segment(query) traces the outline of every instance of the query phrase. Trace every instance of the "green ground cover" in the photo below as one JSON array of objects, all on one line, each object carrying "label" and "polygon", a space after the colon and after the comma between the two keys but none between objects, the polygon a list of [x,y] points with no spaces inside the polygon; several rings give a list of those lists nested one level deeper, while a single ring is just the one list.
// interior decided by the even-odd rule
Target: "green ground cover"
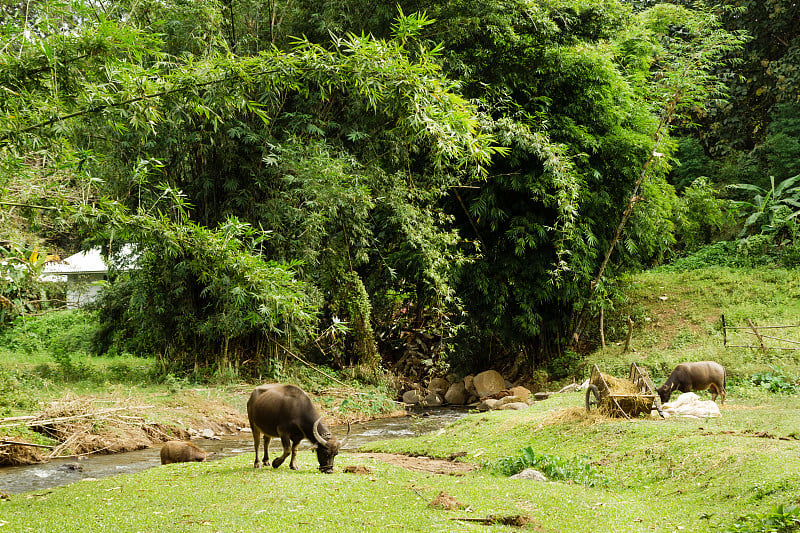
[{"label": "green ground cover", "polygon": [[[334,475],[318,474],[313,452],[300,453],[300,470],[253,470],[251,453],[208,463],[168,465],[137,474],[114,477],[3,498],[0,502],[0,531],[188,531],[230,532],[243,531],[516,531],[520,526],[501,523],[512,517],[522,518],[523,530],[584,532],[717,531],[779,532],[800,531],[800,428],[800,364],[793,350],[726,348],[723,344],[721,314],[737,326],[748,318],[758,325],[800,323],[800,276],[793,271],[769,270],[737,271],[717,268],[678,273],[648,273],[628,280],[625,299],[608,323],[609,347],[592,353],[579,364],[574,380],[584,380],[593,363],[614,376],[625,377],[632,361],[648,369],[658,384],[679,361],[709,359],[720,361],[728,370],[728,398],[718,419],[607,419],[586,415],[581,392],[558,394],[523,411],[475,412],[445,429],[421,437],[372,443],[368,450],[444,458],[459,455],[458,461],[475,465],[477,470],[461,476],[412,471],[359,454],[343,453],[337,459]],[[88,391],[114,387],[136,399],[160,397],[164,408],[177,401],[183,409],[192,404],[191,397],[227,401],[241,410],[246,386],[194,389],[187,382],[114,381],[106,366],[94,366],[93,379],[62,383],[47,376],[42,364],[62,373],[64,366],[36,349],[11,351],[0,351],[5,382],[13,384],[0,397],[12,400],[35,381],[34,400],[57,396],[72,387]],[[551,476],[547,483],[512,479],[506,474],[524,464],[533,464]],[[635,321],[629,351],[623,353],[624,326],[627,315]],[[456,502],[450,509],[430,505],[443,493]],[[364,466],[370,471],[362,476],[342,471],[345,467]],[[7,411],[15,415],[26,411],[23,401]],[[141,359],[121,360],[133,370]],[[130,370],[128,376],[142,376],[147,372]]]}]

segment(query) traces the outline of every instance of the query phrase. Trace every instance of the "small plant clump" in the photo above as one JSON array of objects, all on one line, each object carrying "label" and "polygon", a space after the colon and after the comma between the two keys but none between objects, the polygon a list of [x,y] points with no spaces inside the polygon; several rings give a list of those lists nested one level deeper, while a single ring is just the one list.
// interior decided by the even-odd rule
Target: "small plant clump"
[{"label": "small plant clump", "polygon": [[780,504],[772,507],[769,511],[762,513],[753,513],[743,516],[730,527],[726,532],[749,533],[788,533],[800,531],[800,506],[794,504],[786,505]]},{"label": "small plant clump", "polygon": [[565,459],[558,456],[538,453],[533,448],[529,446],[519,451],[519,455],[502,458],[484,466],[498,474],[510,476],[518,473],[527,468],[534,468],[541,471],[548,479],[555,481],[566,481],[572,483],[585,485],[591,487],[607,485],[608,481],[594,466],[583,457],[576,457]]},{"label": "small plant clump", "polygon": [[798,386],[797,381],[788,376],[780,368],[774,367],[772,371],[759,372],[751,376],[751,383],[764,389],[772,393],[785,394],[797,394],[800,390],[800,386]]}]

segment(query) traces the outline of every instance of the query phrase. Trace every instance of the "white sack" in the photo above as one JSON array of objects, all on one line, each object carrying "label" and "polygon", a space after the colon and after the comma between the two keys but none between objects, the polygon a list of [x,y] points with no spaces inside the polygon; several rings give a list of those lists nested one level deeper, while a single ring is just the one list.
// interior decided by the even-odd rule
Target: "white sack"
[{"label": "white sack", "polygon": [[669,402],[662,405],[662,409],[666,416],[677,416],[697,418],[716,417],[720,417],[721,415],[719,408],[715,402],[711,400],[701,401],[698,396],[692,392],[682,394],[673,402]]}]

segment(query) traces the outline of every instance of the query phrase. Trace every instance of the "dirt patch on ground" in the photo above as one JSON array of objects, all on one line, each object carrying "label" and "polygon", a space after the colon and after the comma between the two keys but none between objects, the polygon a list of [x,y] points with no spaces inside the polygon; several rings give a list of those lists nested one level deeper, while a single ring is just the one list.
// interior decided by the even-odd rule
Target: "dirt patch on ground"
[{"label": "dirt patch on ground", "polygon": [[409,456],[400,454],[380,453],[360,453],[355,456],[360,457],[368,458],[404,468],[411,471],[447,475],[463,475],[477,469],[475,465],[459,462],[420,456]]}]

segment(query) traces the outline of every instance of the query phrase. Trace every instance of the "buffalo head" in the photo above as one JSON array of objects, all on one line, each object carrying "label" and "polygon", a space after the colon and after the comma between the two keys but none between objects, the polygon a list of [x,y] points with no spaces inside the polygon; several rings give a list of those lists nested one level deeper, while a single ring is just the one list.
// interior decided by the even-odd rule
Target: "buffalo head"
[{"label": "buffalo head", "polygon": [[334,466],[334,459],[340,449],[346,442],[349,437],[351,426],[348,422],[348,431],[346,437],[340,442],[335,436],[327,435],[327,438],[321,435],[318,430],[321,418],[314,423],[313,430],[313,435],[317,442],[316,451],[317,457],[319,464],[319,470],[324,473],[332,473]]}]

